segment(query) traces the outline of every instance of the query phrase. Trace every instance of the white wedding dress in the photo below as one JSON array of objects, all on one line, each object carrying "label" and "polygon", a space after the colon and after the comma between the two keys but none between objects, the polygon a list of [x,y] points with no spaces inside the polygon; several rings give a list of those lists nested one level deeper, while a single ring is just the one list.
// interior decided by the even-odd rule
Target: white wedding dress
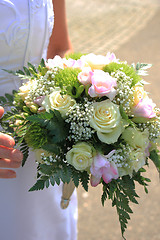
[{"label": "white wedding dress", "polygon": [[[29,188],[36,182],[36,166],[33,153],[31,155],[24,167],[17,170],[17,178],[6,180],[0,179],[0,240],[75,240],[77,232],[77,205],[76,192],[72,195],[69,207],[65,210],[60,209],[60,203],[62,192],[62,186],[49,187],[49,188],[42,191],[32,192],[28,192]],[[29,62],[36,64],[40,62],[42,55],[45,59],[48,44],[53,25],[53,8],[51,0],[0,0],[0,97],[6,93],[11,93],[13,89],[18,89],[22,81],[16,78],[1,69],[20,69]]]}]

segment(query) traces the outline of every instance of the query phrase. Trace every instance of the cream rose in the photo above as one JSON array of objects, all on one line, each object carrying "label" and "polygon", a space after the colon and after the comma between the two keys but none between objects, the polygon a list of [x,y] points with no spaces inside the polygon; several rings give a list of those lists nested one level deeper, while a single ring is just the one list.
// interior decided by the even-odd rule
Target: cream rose
[{"label": "cream rose", "polygon": [[118,62],[118,61],[113,53],[107,53],[107,55],[106,56],[93,54],[94,53],[89,53],[91,54],[83,55],[81,58],[82,61],[86,63],[86,66],[89,66],[93,69],[91,70],[96,69],[100,69],[100,71],[103,67],[111,62]]},{"label": "cream rose", "polygon": [[145,151],[145,150],[149,145],[149,133],[147,129],[146,129],[142,132],[137,129],[130,127],[126,129],[125,129],[123,133],[122,134],[122,138],[131,146],[135,149],[139,148],[143,151]]},{"label": "cream rose", "polygon": [[21,97],[23,101],[24,101],[26,97],[27,97],[30,90],[32,90],[36,89],[37,83],[35,80],[29,80],[28,82],[22,85],[19,89],[19,93],[18,93]]},{"label": "cream rose", "polygon": [[134,86],[132,89],[133,93],[133,99],[131,103],[131,105],[135,106],[136,105],[141,101],[143,100],[143,97],[144,99],[147,95],[146,91],[144,91],[144,87],[142,86],[136,85],[138,86]]},{"label": "cream rose", "polygon": [[144,152],[140,149],[135,149],[137,150],[132,149],[131,153],[129,154],[129,158],[127,160],[127,166],[125,167],[118,167],[118,172],[120,177],[127,175],[130,175],[132,178],[133,172],[133,171],[137,171],[136,172],[142,167],[146,164],[146,156],[145,152]]},{"label": "cream rose", "polygon": [[69,151],[68,151],[66,155],[66,159],[69,164],[73,165],[74,168],[81,171],[88,170],[90,167],[92,163],[93,159],[93,152],[94,150],[92,146],[84,142],[80,142],[75,145],[73,145],[73,148]]},{"label": "cream rose", "polygon": [[43,163],[42,156],[49,157],[50,156],[49,152],[46,151],[42,149],[37,149],[35,150],[34,150],[36,161],[40,163]]},{"label": "cream rose", "polygon": [[133,172],[134,169],[136,172],[140,169],[140,168],[144,166],[146,162],[146,158],[145,153],[140,150],[134,150],[136,151],[132,151],[130,155],[131,162],[130,166]]},{"label": "cream rose", "polygon": [[125,126],[129,125],[122,119],[119,109],[118,105],[117,105],[113,103],[109,100],[103,100],[105,101],[95,103],[93,104],[94,110],[93,115],[90,121],[90,126],[96,130],[98,138],[103,142],[108,144],[115,143],[123,131]]},{"label": "cream rose", "polygon": [[73,99],[68,95],[61,95],[60,91],[53,91],[50,95],[45,97],[44,101],[42,102],[42,106],[47,110],[45,111],[49,111],[50,109],[54,110],[55,109],[59,111],[61,113],[62,117],[64,117],[71,106],[75,105],[76,103],[74,99]]}]

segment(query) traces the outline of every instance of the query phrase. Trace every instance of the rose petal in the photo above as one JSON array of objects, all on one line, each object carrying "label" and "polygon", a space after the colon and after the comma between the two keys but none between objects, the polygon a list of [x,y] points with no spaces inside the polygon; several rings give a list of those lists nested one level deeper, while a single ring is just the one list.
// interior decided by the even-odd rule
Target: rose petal
[{"label": "rose petal", "polygon": [[91,186],[96,187],[100,182],[101,178],[93,176],[92,174],[90,180]]}]

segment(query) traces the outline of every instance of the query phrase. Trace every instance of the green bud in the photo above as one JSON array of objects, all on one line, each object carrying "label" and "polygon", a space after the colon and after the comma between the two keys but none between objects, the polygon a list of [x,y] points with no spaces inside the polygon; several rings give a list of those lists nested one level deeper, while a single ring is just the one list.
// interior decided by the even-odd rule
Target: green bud
[{"label": "green bud", "polygon": [[38,107],[35,105],[31,105],[30,107],[30,111],[34,113],[37,113]]},{"label": "green bud", "polygon": [[30,114],[31,112],[29,107],[25,106],[23,106],[23,111]]}]

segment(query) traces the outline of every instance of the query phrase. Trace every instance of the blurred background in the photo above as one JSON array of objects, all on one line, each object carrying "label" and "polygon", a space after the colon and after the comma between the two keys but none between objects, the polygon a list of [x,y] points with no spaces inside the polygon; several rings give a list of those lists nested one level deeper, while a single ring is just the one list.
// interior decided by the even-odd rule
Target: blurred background
[{"label": "blurred background", "polygon": [[[119,60],[125,60],[129,63],[145,62],[154,64],[149,71],[149,75],[144,79],[152,84],[146,87],[151,94],[152,99],[156,102],[158,107],[160,107],[160,22],[160,0],[82,0],[66,0],[67,15],[69,32],[75,52],[87,53],[92,52],[105,55],[108,52],[114,52]],[[78,240],[121,240],[120,226],[118,220],[118,216],[115,209],[111,207],[111,203],[108,199],[105,204],[105,208],[101,206],[101,195],[102,191],[100,187],[90,188],[88,193],[81,188],[78,189],[79,212],[78,235]],[[134,212],[131,216],[125,236],[127,240],[160,240],[160,188],[159,175],[151,162],[150,167],[147,171],[146,177],[150,177],[152,181],[149,185],[149,191],[148,195],[144,193],[143,188],[137,185],[137,192],[140,196],[139,205],[131,205]]]}]

